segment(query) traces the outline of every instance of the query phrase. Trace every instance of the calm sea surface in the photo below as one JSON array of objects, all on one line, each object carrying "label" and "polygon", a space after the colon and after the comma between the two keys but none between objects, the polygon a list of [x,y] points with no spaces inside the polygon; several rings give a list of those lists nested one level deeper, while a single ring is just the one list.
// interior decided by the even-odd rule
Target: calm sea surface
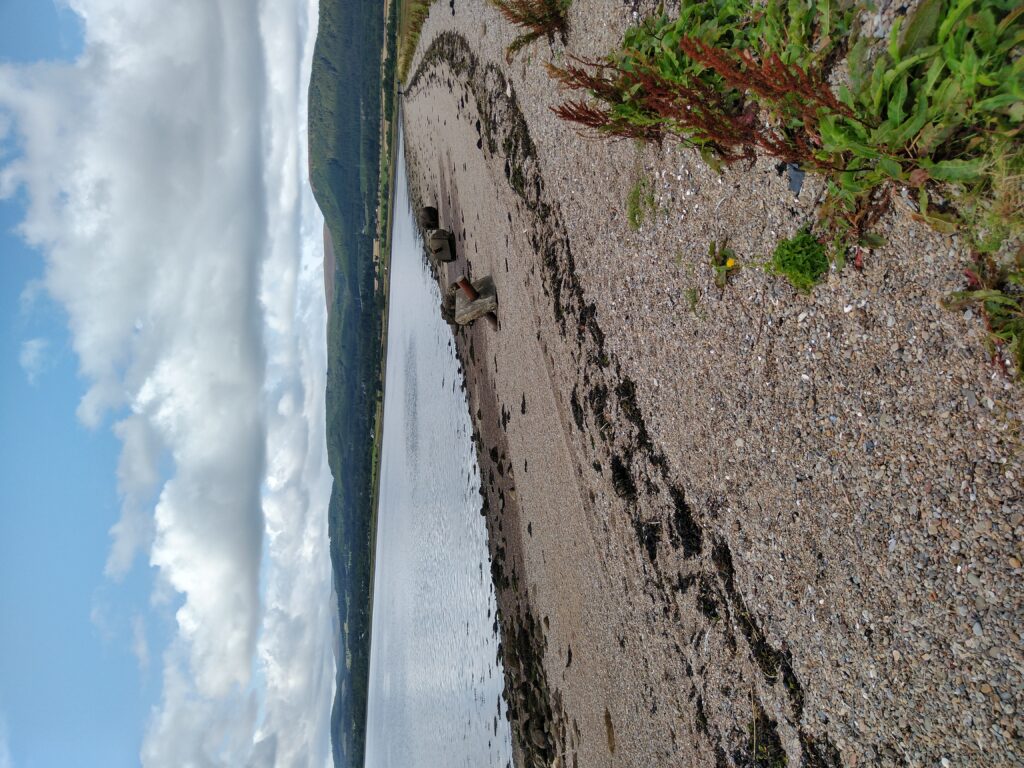
[{"label": "calm sea surface", "polygon": [[396,182],[387,367],[370,668],[366,768],[460,767],[503,768],[511,761],[510,733],[501,696],[504,676],[496,661],[495,606],[479,487],[479,472],[471,439],[471,425],[452,333],[439,316],[439,291],[427,268],[409,200],[403,142],[400,136]]}]

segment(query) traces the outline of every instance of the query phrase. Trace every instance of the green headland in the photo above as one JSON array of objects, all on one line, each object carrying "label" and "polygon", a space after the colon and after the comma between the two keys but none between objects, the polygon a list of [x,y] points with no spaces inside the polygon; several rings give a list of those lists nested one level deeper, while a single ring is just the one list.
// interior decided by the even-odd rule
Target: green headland
[{"label": "green headland", "polygon": [[332,252],[324,255],[328,281],[328,365],[326,399],[326,420],[329,461],[334,480],[329,509],[330,548],[341,630],[337,671],[337,690],[332,712],[332,744],[335,766],[361,768],[364,759],[370,643],[376,493],[382,408],[386,312],[386,278],[389,244],[382,236],[389,224],[394,98],[395,9],[372,0],[322,0],[309,91],[309,166],[314,195],[324,215]]}]

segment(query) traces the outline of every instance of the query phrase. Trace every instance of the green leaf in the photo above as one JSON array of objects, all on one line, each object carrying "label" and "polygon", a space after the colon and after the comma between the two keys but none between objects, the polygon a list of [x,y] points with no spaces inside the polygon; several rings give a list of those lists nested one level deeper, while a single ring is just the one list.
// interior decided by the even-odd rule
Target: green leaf
[{"label": "green leaf", "polygon": [[997,32],[1000,36],[1008,30],[1013,23],[1024,13],[1024,5],[1019,5],[1005,17],[1000,22],[997,28]]},{"label": "green leaf", "polygon": [[977,102],[974,106],[975,112],[991,112],[1015,105],[1019,105],[1024,110],[1024,102],[1021,102],[1019,98],[1012,94],[1001,94]]},{"label": "green leaf", "polygon": [[928,121],[929,99],[923,94],[919,94],[913,117],[901,125],[893,134],[889,146],[895,150],[900,150],[913,140],[917,136]]},{"label": "green leaf", "polygon": [[941,56],[935,56],[932,60],[925,78],[924,86],[921,90],[921,93],[927,95],[932,91],[939,77],[942,73],[946,66],[945,62]]},{"label": "green leaf", "polygon": [[963,159],[948,160],[932,163],[926,159],[922,160],[921,164],[928,172],[931,177],[937,180],[951,182],[970,181],[976,179],[982,174],[985,164],[985,157],[980,157],[967,160]]},{"label": "green leaf", "polygon": [[957,114],[963,103],[961,87],[958,79],[952,76],[944,80],[939,86],[932,101],[939,112],[940,117],[947,119]]},{"label": "green leaf", "polygon": [[923,222],[930,226],[934,230],[943,234],[952,234],[956,232],[958,228],[958,222],[952,215],[939,213],[929,213],[927,214],[916,214],[912,217]]},{"label": "green leaf", "polygon": [[885,89],[885,83],[886,75],[889,70],[889,61],[886,56],[880,56],[875,65],[870,88],[870,105],[873,114],[879,114]]},{"label": "green leaf", "polygon": [[931,44],[934,39],[942,17],[945,0],[922,0],[908,22],[899,45],[899,56],[905,56]]},{"label": "green leaf", "polygon": [[880,157],[878,163],[878,168],[887,176],[894,179],[898,179],[902,177],[902,168],[899,162],[889,157]]},{"label": "green leaf", "polygon": [[958,299],[978,301],[986,301],[1005,297],[1001,291],[993,289],[978,289],[969,291],[959,291],[954,294]]},{"label": "green leaf", "polygon": [[969,42],[964,46],[963,59],[961,63],[961,88],[967,94],[973,94],[976,88],[977,79],[980,67],[979,59],[973,45]]},{"label": "green leaf", "polygon": [[887,243],[886,238],[876,233],[866,232],[860,237],[859,244],[865,247],[872,248],[879,248],[884,247]]},{"label": "green leaf", "polygon": [[827,37],[831,34],[833,26],[834,0],[818,0],[817,6],[817,10],[820,21],[820,31],[819,33],[821,37]]},{"label": "green leaf", "polygon": [[824,148],[831,152],[844,152],[848,151],[859,157],[874,160],[879,157],[879,152],[859,139],[855,134],[852,126],[841,122],[834,116],[828,116],[821,121],[819,128]]},{"label": "green leaf", "polygon": [[865,66],[866,54],[869,49],[867,38],[858,37],[850,50],[847,61],[848,67],[850,74],[851,85],[854,92],[860,92],[863,88],[868,75]]},{"label": "green leaf", "polygon": [[974,4],[974,0],[954,0],[954,4],[946,14],[939,27],[938,34],[938,39],[939,43],[945,42],[948,38],[955,25],[965,16],[969,13]]},{"label": "green leaf", "polygon": [[852,111],[854,109],[855,105],[854,97],[849,88],[844,84],[839,86],[838,98],[840,102]]},{"label": "green leaf", "polygon": [[896,79],[916,66],[937,54],[941,51],[941,47],[937,45],[926,47],[903,59],[885,73],[884,82],[888,88]]},{"label": "green leaf", "polygon": [[990,8],[983,8],[983,9],[967,18],[967,25],[976,31],[976,40],[982,51],[988,51],[994,48],[997,42],[997,37],[995,17]]},{"label": "green leaf", "polygon": [[891,125],[896,126],[902,123],[904,118],[904,111],[903,106],[907,96],[908,90],[908,76],[906,74],[898,80],[890,98],[887,109],[887,120]]},{"label": "green leaf", "polygon": [[899,42],[900,32],[900,28],[904,19],[901,17],[897,17],[894,22],[890,32],[888,43],[888,53],[893,62],[897,64],[901,61],[901,46]]}]

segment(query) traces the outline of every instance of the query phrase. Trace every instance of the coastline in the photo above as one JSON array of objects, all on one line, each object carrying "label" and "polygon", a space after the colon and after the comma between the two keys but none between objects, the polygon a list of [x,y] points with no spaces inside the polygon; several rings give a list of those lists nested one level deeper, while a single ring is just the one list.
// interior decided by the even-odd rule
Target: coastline
[{"label": "coastline", "polygon": [[[392,233],[394,214],[395,177],[397,169],[397,153],[402,145],[399,139],[402,117],[397,83],[392,81],[390,91],[384,90],[382,94],[381,125],[381,170],[387,173],[386,185],[380,185],[377,210],[379,220],[382,211],[386,213],[384,220],[378,227],[378,255],[377,276],[381,298],[381,313],[379,397],[374,410],[371,473],[372,496],[370,504],[371,516],[369,545],[370,557],[369,602],[367,635],[368,645],[372,650],[373,614],[381,472],[382,438],[384,414],[384,404],[386,400],[388,333],[390,318],[390,273],[392,258]],[[388,57],[397,55],[396,42],[385,36],[382,56],[382,71],[386,71]],[[389,0],[384,4],[385,31],[392,12],[402,13],[402,3],[398,0]],[[389,122],[385,119],[389,100],[394,119]]]},{"label": "coastline", "polygon": [[[725,238],[751,264],[811,215],[822,183],[809,177],[796,200],[768,160],[717,175],[687,149],[584,140],[547,110],[562,98],[541,65],[564,54],[561,45],[536,44],[508,66],[502,52],[515,32],[484,4],[461,2],[434,8],[423,32],[405,98],[406,151],[413,199],[439,207],[443,226],[456,234],[458,261],[439,270],[443,291],[458,274],[493,275],[498,290],[500,330],[481,322],[456,334],[476,430],[518,765],[742,765],[767,752],[794,765],[934,764],[944,757],[956,764],[1015,765],[1024,755],[1012,715],[1022,707],[1021,598],[1021,394],[991,369],[978,321],[938,307],[941,297],[959,287],[960,244],[917,225],[897,207],[882,222],[890,243],[858,272],[847,268],[806,298],[754,268],[744,268],[719,292],[706,261],[708,242]],[[571,52],[591,58],[609,49],[632,18],[627,7],[583,1],[570,10]],[[652,179],[658,206],[653,226],[629,229],[622,203],[638,172]]]}]

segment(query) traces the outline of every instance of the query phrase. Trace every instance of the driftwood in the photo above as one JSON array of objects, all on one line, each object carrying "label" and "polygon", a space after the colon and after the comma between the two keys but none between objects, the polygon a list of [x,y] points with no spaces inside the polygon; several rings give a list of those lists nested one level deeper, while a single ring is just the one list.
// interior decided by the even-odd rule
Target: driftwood
[{"label": "driftwood", "polygon": [[455,260],[455,240],[454,235],[446,230],[440,229],[436,229],[427,237],[427,245],[428,249],[434,258],[440,262],[451,262]]},{"label": "driftwood", "polygon": [[439,220],[437,208],[432,206],[426,206],[421,208],[418,214],[418,222],[421,228],[425,230],[437,229],[439,226]]},{"label": "driftwood", "polygon": [[497,297],[493,278],[488,275],[474,281],[470,284],[465,278],[461,278],[456,284],[461,289],[456,293],[454,315],[455,322],[460,325],[467,325],[479,318],[486,315],[496,313],[497,309]]}]

